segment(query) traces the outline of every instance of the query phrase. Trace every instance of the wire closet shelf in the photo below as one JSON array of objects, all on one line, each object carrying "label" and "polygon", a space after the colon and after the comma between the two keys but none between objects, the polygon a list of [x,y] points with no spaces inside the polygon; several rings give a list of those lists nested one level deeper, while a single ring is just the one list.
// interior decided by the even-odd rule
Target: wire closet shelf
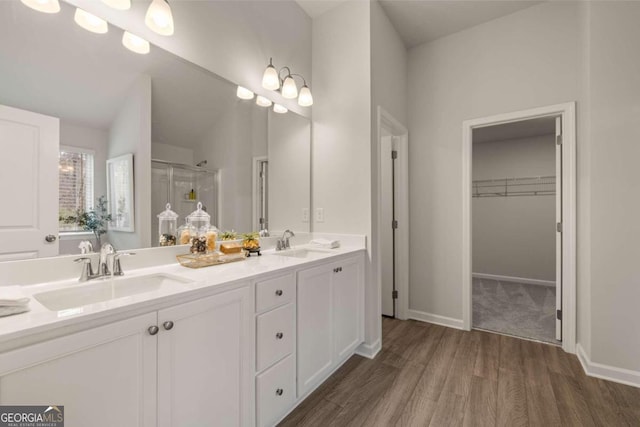
[{"label": "wire closet shelf", "polygon": [[530,196],[544,196],[556,194],[556,176],[540,176],[538,177],[528,177],[504,178],[485,180],[477,180],[473,181],[473,198],[492,197]]}]

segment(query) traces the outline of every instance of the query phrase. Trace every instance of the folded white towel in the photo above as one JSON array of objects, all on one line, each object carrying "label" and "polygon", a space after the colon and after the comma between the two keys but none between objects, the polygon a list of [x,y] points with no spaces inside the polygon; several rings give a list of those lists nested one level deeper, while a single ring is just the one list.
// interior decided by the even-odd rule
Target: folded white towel
[{"label": "folded white towel", "polygon": [[21,286],[0,286],[0,307],[17,307],[26,306],[30,299],[24,294]]},{"label": "folded white towel", "polygon": [[340,241],[338,240],[333,240],[318,238],[320,239],[314,239],[310,241],[310,244],[316,246],[329,249],[336,248],[340,247]]},{"label": "folded white towel", "polygon": [[0,317],[2,317],[21,313],[28,312],[30,309],[28,305],[21,305],[19,306],[10,306],[0,307]]}]

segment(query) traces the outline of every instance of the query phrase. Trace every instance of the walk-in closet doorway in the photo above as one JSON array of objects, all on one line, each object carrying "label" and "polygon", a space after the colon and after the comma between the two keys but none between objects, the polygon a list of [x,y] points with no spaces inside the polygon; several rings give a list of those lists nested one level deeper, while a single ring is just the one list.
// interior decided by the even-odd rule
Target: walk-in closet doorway
[{"label": "walk-in closet doorway", "polygon": [[520,337],[562,345],[566,351],[574,351],[575,337],[575,105],[571,103],[467,121],[463,124],[463,148],[463,244],[464,252],[463,300],[465,329],[477,328]]}]

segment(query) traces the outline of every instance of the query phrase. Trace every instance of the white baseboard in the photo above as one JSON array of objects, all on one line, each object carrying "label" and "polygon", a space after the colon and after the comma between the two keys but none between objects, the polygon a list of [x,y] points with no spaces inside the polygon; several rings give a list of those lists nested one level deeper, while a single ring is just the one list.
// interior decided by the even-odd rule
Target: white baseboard
[{"label": "white baseboard", "polygon": [[577,345],[577,356],[586,374],[590,376],[627,385],[640,388],[640,371],[634,371],[593,362],[589,358],[579,342]]},{"label": "white baseboard", "polygon": [[363,343],[356,349],[355,354],[371,359],[375,358],[378,353],[380,352],[381,348],[381,339],[377,339],[374,343],[370,344]]},{"label": "white baseboard", "polygon": [[407,317],[411,319],[453,328],[464,330],[463,320],[424,312],[417,310],[409,309],[407,312]]},{"label": "white baseboard", "polygon": [[501,275],[497,275],[481,273],[472,273],[472,278],[484,279],[488,279],[492,280],[514,282],[528,284],[544,286],[555,287],[556,285],[555,281],[551,281],[538,279],[525,278],[508,276]]}]

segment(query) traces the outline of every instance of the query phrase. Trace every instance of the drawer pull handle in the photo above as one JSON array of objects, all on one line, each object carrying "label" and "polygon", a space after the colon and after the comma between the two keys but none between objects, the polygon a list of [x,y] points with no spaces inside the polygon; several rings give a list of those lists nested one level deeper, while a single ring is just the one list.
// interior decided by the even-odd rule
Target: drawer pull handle
[{"label": "drawer pull handle", "polygon": [[283,338],[283,334],[282,332],[278,332],[276,335],[276,339],[281,339]]},{"label": "drawer pull handle", "polygon": [[276,395],[278,396],[282,396],[283,394],[283,389],[279,388],[276,391]]},{"label": "drawer pull handle", "polygon": [[156,335],[159,331],[159,330],[158,326],[155,325],[151,325],[153,326],[148,327],[148,333],[153,336],[154,335]]},{"label": "drawer pull handle", "polygon": [[174,322],[172,321],[165,321],[163,324],[164,329],[167,330],[171,330],[173,328],[174,324]]},{"label": "drawer pull handle", "polygon": [[279,289],[275,291],[276,296],[281,296],[283,295],[283,291],[280,289]]}]

